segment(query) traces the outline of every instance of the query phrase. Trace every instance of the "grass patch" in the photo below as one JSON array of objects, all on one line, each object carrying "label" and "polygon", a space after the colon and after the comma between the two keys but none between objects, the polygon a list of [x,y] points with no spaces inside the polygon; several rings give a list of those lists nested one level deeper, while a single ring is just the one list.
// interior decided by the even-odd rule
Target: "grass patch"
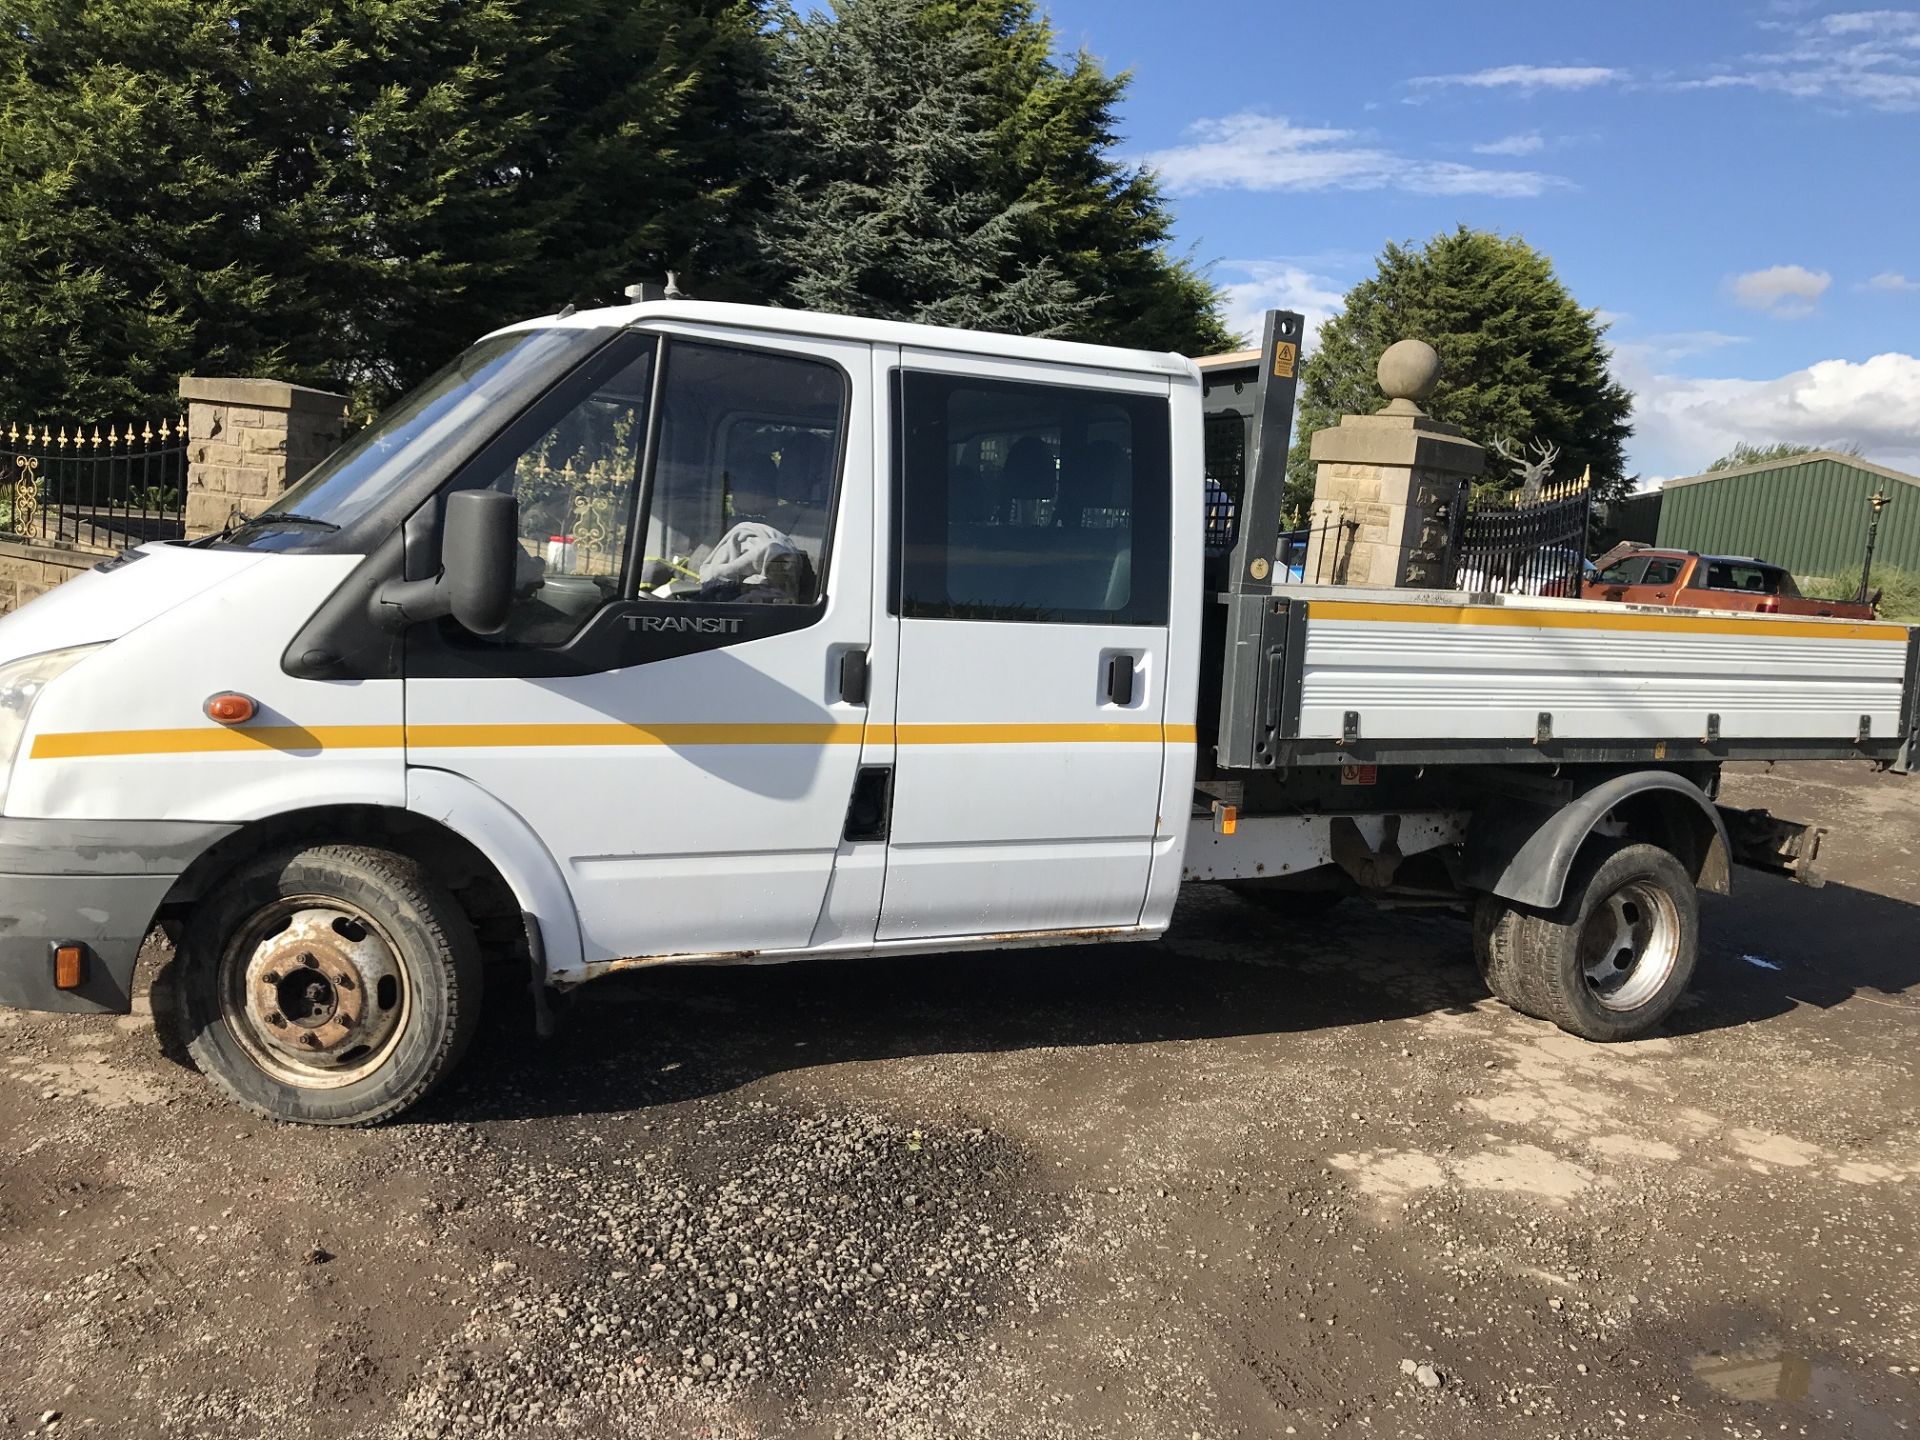
[{"label": "grass patch", "polygon": [[[1879,614],[1889,620],[1920,621],[1920,574],[1895,568],[1877,569],[1872,574],[1870,588],[1883,591]],[[1851,578],[1810,577],[1797,580],[1804,595],[1814,598],[1836,600],[1851,600],[1857,592],[1858,576]]]}]

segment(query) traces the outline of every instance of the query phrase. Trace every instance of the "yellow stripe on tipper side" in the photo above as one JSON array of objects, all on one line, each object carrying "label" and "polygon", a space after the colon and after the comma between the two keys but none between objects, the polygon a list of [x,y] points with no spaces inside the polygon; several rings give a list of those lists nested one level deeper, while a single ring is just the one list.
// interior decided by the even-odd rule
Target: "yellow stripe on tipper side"
[{"label": "yellow stripe on tipper side", "polygon": [[396,725],[324,726],[310,729],[298,726],[145,729],[41,734],[36,738],[30,754],[33,759],[49,759],[118,756],[218,753],[308,752],[351,749],[400,748],[404,742],[402,728]]},{"label": "yellow stripe on tipper side", "polygon": [[1737,614],[1714,616],[1697,612],[1661,614],[1638,610],[1585,610],[1488,605],[1435,605],[1386,602],[1309,600],[1308,620],[1653,633],[1788,636],[1803,639],[1860,640],[1906,643],[1909,631],[1904,626],[1885,623]]}]

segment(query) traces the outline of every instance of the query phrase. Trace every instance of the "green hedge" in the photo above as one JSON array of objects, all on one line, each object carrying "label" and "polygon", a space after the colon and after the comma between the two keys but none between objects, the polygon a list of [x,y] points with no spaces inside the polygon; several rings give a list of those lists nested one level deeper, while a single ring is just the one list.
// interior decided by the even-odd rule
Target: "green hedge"
[{"label": "green hedge", "polygon": [[[1883,591],[1880,612],[1884,618],[1920,622],[1920,573],[1889,568],[1874,570],[1869,587]],[[1858,580],[1857,576],[1849,578],[1810,577],[1798,580],[1803,593],[1813,598],[1851,600],[1857,594]]]}]

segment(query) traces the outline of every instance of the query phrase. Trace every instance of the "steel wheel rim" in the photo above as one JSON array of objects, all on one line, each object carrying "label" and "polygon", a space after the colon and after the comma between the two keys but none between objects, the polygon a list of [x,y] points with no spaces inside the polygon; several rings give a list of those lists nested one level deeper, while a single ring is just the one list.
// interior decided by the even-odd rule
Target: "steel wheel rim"
[{"label": "steel wheel rim", "polygon": [[1658,994],[1674,971],[1680,952],[1680,924],[1677,906],[1665,890],[1646,880],[1629,880],[1613,891],[1594,909],[1582,927],[1578,955],[1587,989],[1602,1006],[1615,1012],[1637,1009]]},{"label": "steel wheel rim", "polygon": [[256,911],[236,929],[222,954],[218,979],[222,1016],[231,1035],[257,1067],[278,1082],[304,1089],[329,1090],[351,1085],[376,1071],[388,1060],[405,1030],[411,1007],[411,986],[397,946],[371,914],[334,896],[285,897]]}]

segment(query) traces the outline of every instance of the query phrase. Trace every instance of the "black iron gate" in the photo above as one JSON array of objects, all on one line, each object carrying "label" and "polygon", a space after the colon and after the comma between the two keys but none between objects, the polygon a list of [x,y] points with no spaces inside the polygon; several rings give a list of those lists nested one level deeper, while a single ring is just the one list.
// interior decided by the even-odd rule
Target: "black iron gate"
[{"label": "black iron gate", "polygon": [[1592,498],[1587,475],[1565,480],[1546,480],[1531,499],[1522,491],[1473,495],[1470,482],[1463,482],[1449,518],[1453,587],[1474,593],[1499,593],[1578,597],[1591,518]]},{"label": "black iron gate", "polygon": [[10,425],[0,435],[0,531],[28,539],[60,541],[96,549],[120,549],[152,540],[183,535],[187,469],[185,420],[164,419],[158,424],[59,427]]}]

